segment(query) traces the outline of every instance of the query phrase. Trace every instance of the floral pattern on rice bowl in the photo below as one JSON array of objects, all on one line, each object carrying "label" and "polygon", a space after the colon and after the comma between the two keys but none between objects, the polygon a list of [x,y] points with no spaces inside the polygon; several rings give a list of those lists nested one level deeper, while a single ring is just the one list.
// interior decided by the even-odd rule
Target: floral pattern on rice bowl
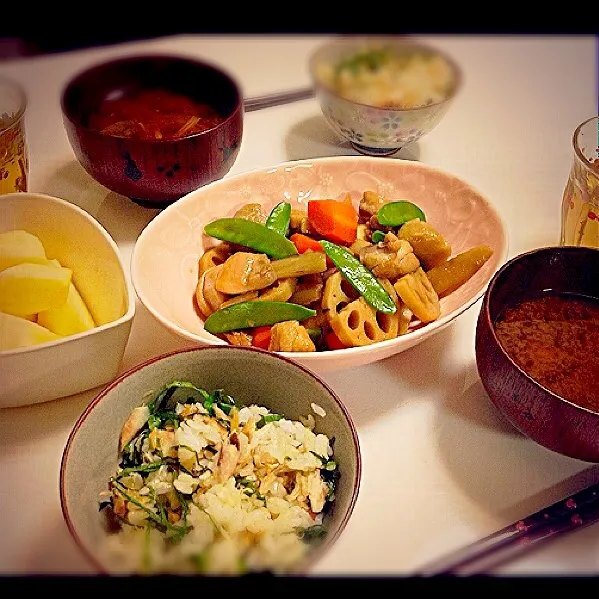
[{"label": "floral pattern on rice bowl", "polygon": [[448,108],[449,104],[441,104],[424,107],[413,110],[384,109],[355,104],[332,95],[323,90],[320,94],[323,113],[326,121],[337,134],[355,144],[384,149],[397,149],[409,143],[416,141],[429,132],[438,124]]}]

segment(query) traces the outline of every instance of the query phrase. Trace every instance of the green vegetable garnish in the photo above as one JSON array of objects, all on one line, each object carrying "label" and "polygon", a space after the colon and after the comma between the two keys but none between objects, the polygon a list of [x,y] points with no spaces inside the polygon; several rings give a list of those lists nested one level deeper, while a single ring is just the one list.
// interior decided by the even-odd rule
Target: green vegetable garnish
[{"label": "green vegetable garnish", "polygon": [[375,49],[371,50],[362,50],[343,60],[336,66],[336,74],[339,75],[342,71],[347,70],[356,75],[360,69],[365,69],[371,71],[376,71],[389,60],[390,56],[389,51],[385,49]]},{"label": "green vegetable garnish", "polygon": [[283,416],[278,414],[269,414],[262,416],[258,422],[256,424],[256,428],[258,429],[263,427],[267,423],[276,421],[280,420],[284,417]]},{"label": "green vegetable garnish", "polygon": [[150,415],[148,419],[148,426],[150,429],[164,427],[167,423],[171,422],[176,429],[179,425],[179,416],[175,412],[168,410],[164,410]]},{"label": "green vegetable garnish", "polygon": [[331,242],[322,239],[320,243],[326,253],[344,277],[350,284],[364,299],[367,303],[377,310],[387,314],[394,314],[397,309],[395,303],[384,288],[378,279],[355,257],[346,249]]},{"label": "green vegetable garnish", "polygon": [[148,515],[148,519],[153,521],[160,529],[171,531],[174,539],[178,539],[185,535],[191,528],[187,525],[175,525],[169,522],[167,518],[162,515],[158,515],[130,495],[128,489],[114,479],[113,484],[117,487],[120,494],[128,501],[135,505],[142,510]]},{"label": "green vegetable garnish", "polygon": [[213,334],[217,334],[242,329],[270,325],[289,320],[301,321],[316,314],[316,310],[297,304],[286,302],[264,301],[250,301],[233,304],[212,313],[206,320],[204,324],[205,330]]},{"label": "green vegetable garnish", "polygon": [[116,478],[117,480],[123,477],[127,476],[133,472],[146,473],[152,472],[160,468],[162,461],[157,461],[150,464],[141,464],[135,467],[131,467],[123,468]]},{"label": "green vegetable garnish", "polygon": [[291,211],[291,204],[288,202],[282,201],[274,207],[267,218],[265,225],[268,228],[286,237],[289,231]]},{"label": "green vegetable garnish", "polygon": [[384,232],[380,230],[374,230],[372,233],[371,238],[373,243],[376,243],[384,241],[385,237],[385,232]]},{"label": "green vegetable garnish", "polygon": [[214,412],[213,406],[216,404],[227,416],[235,405],[235,400],[230,396],[224,393],[222,389],[218,389],[214,391],[214,393],[204,402],[204,406],[209,413],[213,416]]},{"label": "green vegetable garnish", "polygon": [[320,339],[320,338],[322,334],[322,328],[320,327],[308,327],[307,330],[310,337],[314,342]]},{"label": "green vegetable garnish", "polygon": [[194,395],[200,395],[203,401],[208,397],[208,393],[204,390],[186,381],[174,381],[167,385],[158,393],[153,401],[148,404],[150,414],[155,414],[161,411],[167,410],[178,402],[174,401],[171,401],[176,391],[182,389],[192,392],[192,395],[187,397],[184,403],[190,402],[199,401]]},{"label": "green vegetable garnish", "polygon": [[192,559],[197,570],[197,571],[202,573],[207,570],[207,560],[206,551],[192,555]]},{"label": "green vegetable garnish", "polygon": [[418,219],[424,222],[426,221],[425,215],[421,208],[411,202],[404,200],[387,202],[378,210],[376,216],[379,223],[384,226],[398,227],[411,220]]},{"label": "green vegetable garnish", "polygon": [[318,541],[323,539],[326,535],[326,528],[321,525],[316,525],[303,529],[298,530],[298,536],[306,542]]},{"label": "green vegetable garnish", "polygon": [[278,259],[298,254],[296,246],[286,237],[277,231],[259,223],[240,218],[231,217],[218,219],[207,224],[204,228],[205,234],[218,239],[241,245],[265,254],[272,258]]}]

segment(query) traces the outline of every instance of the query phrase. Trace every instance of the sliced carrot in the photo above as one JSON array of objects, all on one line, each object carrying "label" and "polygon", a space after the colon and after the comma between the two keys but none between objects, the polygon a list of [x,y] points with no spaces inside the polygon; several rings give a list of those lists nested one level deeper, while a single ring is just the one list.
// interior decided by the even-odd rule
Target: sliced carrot
[{"label": "sliced carrot", "polygon": [[252,345],[264,349],[268,349],[271,340],[272,324],[267,326],[263,326],[257,327],[252,330]]},{"label": "sliced carrot", "polygon": [[301,254],[308,250],[317,251],[324,251],[318,240],[315,239],[307,235],[300,233],[294,233],[288,238],[293,242],[297,249],[300,254]]},{"label": "sliced carrot", "polygon": [[307,210],[309,225],[320,235],[324,238],[334,243],[343,244],[351,244],[356,238],[358,219],[358,213],[352,204],[348,202],[331,199],[325,199],[321,200],[312,200],[308,202]]},{"label": "sliced carrot", "polygon": [[340,340],[333,330],[331,330],[326,333],[324,338],[326,346],[330,350],[343,349],[348,347]]},{"label": "sliced carrot", "polygon": [[[325,252],[318,240],[315,239],[307,235],[300,233],[294,233],[288,238],[293,242],[297,249],[298,253],[302,254],[307,251],[316,251]],[[328,268],[332,268],[334,264],[331,259],[327,256],[326,260]]]}]

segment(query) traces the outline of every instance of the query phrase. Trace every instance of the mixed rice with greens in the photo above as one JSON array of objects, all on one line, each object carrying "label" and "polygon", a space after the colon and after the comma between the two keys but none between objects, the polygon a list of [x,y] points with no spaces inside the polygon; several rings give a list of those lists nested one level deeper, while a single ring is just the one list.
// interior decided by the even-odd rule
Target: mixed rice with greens
[{"label": "mixed rice with greens", "polygon": [[430,105],[445,100],[455,84],[455,76],[449,63],[443,56],[419,51],[405,53],[383,45],[374,45],[361,48],[336,63],[324,62],[318,65],[318,75],[320,80],[337,94],[349,100],[384,108],[394,108],[407,109]]},{"label": "mixed rice with greens", "polygon": [[100,498],[100,509],[104,510],[111,528],[105,549],[122,573],[150,574],[161,573],[199,573],[211,575],[236,575],[261,572],[280,574],[290,571],[326,533],[322,518],[332,505],[339,472],[333,457],[333,439],[314,432],[314,417],[310,414],[298,421],[292,421],[259,405],[240,405],[221,389],[211,393],[186,381],[174,381],[167,385],[147,403],[133,409],[122,430],[119,442],[119,466]]}]

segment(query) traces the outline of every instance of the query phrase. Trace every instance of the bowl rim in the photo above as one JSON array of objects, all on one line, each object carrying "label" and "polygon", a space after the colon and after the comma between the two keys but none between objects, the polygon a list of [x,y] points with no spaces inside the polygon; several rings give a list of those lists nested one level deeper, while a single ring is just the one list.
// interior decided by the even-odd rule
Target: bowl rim
[{"label": "bowl rim", "polygon": [[[184,339],[204,345],[229,345],[227,342],[205,331],[203,336],[185,329],[163,316],[147,299],[143,291],[138,268],[140,244],[151,231],[180,207],[184,203],[194,201],[195,196],[209,192],[224,181],[229,182],[241,181],[245,176],[305,165],[345,162],[349,165],[362,163],[379,164],[414,164],[414,161],[387,157],[378,157],[359,155],[340,155],[292,160],[252,169],[228,176],[203,186],[185,195],[156,215],[140,233],[132,250],[131,265],[131,277],[136,294],[148,311],[165,327]],[[337,349],[330,352],[275,352],[293,360],[296,359],[315,364],[331,356],[325,355],[346,356],[368,354],[374,346],[380,349],[406,342],[404,335],[392,339],[380,341],[375,344]],[[439,173],[459,181],[477,193],[484,202],[486,207],[493,213],[500,226],[503,239],[503,250],[499,257],[499,265],[504,263],[508,254],[509,236],[506,221],[493,203],[476,187],[461,177],[441,168],[417,161],[418,167],[428,171]],[[417,342],[450,324],[455,319],[483,297],[487,287],[488,282],[466,302],[457,309],[426,325],[411,329],[408,334],[409,338]]]},{"label": "bowl rim", "polygon": [[[423,41],[415,37],[392,35],[357,35],[347,34],[338,36],[321,44],[313,50],[308,59],[308,67],[314,86],[318,91],[325,92],[336,99],[371,110],[399,113],[415,112],[440,106],[451,102],[462,90],[464,79],[463,70],[457,62],[450,54],[431,43]],[[317,65],[321,54],[335,48],[352,47],[356,44],[385,41],[395,47],[400,47],[418,50],[443,58],[450,66],[453,76],[452,91],[439,101],[428,104],[411,107],[378,106],[350,99],[342,95],[320,80],[316,73]]]},{"label": "bowl rim", "polygon": [[[77,130],[81,130],[100,139],[122,140],[134,143],[167,146],[208,135],[213,132],[226,126],[233,120],[243,119],[244,111],[244,100],[240,81],[226,68],[214,62],[195,56],[171,52],[150,52],[146,53],[135,53],[94,62],[72,74],[63,86],[60,95],[60,109],[63,117]],[[72,90],[83,78],[108,68],[117,68],[123,65],[147,62],[162,61],[173,63],[192,65],[222,75],[230,84],[236,95],[235,106],[223,120],[210,128],[174,139],[161,139],[143,140],[119,135],[107,134],[84,125],[67,109],[66,99]]]},{"label": "bowl rim", "polygon": [[[520,366],[506,350],[496,334],[496,319],[491,319],[490,308],[491,297],[499,287],[505,274],[524,260],[530,257],[548,255],[556,252],[563,253],[596,254],[599,259],[599,249],[583,246],[571,246],[549,245],[535,248],[523,252],[514,256],[504,263],[493,275],[489,281],[483,297],[480,312],[480,318],[484,318],[488,332],[492,339],[496,348],[515,370],[524,377],[533,386],[548,395],[554,401],[567,404],[576,410],[599,416],[599,410],[596,411],[576,403],[558,394],[545,386]],[[480,348],[474,352],[480,354]]]},{"label": "bowl rim", "polygon": [[88,212],[80,206],[60,197],[38,192],[16,192],[5,194],[0,202],[0,212],[3,200],[27,201],[33,199],[53,203],[74,212],[92,224],[112,250],[120,265],[127,298],[127,309],[123,315],[112,321],[85,331],[35,345],[0,351],[0,358],[21,354],[32,354],[43,351],[51,347],[57,347],[100,332],[118,327],[133,320],[136,310],[136,293],[128,275],[128,271],[123,258],[115,241],[102,224]]},{"label": "bowl rim", "polygon": [[599,125],[599,116],[594,116],[587,119],[578,125],[572,135],[571,143],[575,154],[586,170],[595,175],[599,175],[599,159],[595,162],[591,162],[583,152],[581,148],[581,140],[582,130],[590,123],[594,121],[598,121],[598,127]]},{"label": "bowl rim", "polygon": [[155,355],[136,364],[123,372],[100,390],[79,415],[69,434],[61,456],[59,472],[59,495],[61,510],[64,520],[73,540],[90,563],[101,573],[108,574],[107,570],[90,551],[80,536],[70,515],[66,490],[66,472],[71,451],[76,438],[90,413],[112,392],[132,375],[152,366],[156,363],[177,355],[220,352],[224,350],[243,357],[244,353],[262,354],[266,360],[281,361],[311,378],[323,389],[340,410],[350,434],[355,462],[355,480],[346,510],[333,534],[327,536],[325,542],[303,561],[301,568],[295,570],[302,572],[307,570],[313,563],[319,559],[324,551],[330,549],[345,529],[354,511],[361,487],[363,466],[361,446],[356,426],[349,410],[337,392],[325,381],[323,377],[309,368],[285,356],[255,347],[224,345],[226,346],[201,346],[180,348]]},{"label": "bowl rim", "polygon": [[0,128],[1,130],[6,131],[14,128],[22,121],[27,109],[29,102],[28,95],[23,84],[13,77],[5,75],[0,75],[0,84],[11,88],[18,98],[19,107],[4,123]]}]

